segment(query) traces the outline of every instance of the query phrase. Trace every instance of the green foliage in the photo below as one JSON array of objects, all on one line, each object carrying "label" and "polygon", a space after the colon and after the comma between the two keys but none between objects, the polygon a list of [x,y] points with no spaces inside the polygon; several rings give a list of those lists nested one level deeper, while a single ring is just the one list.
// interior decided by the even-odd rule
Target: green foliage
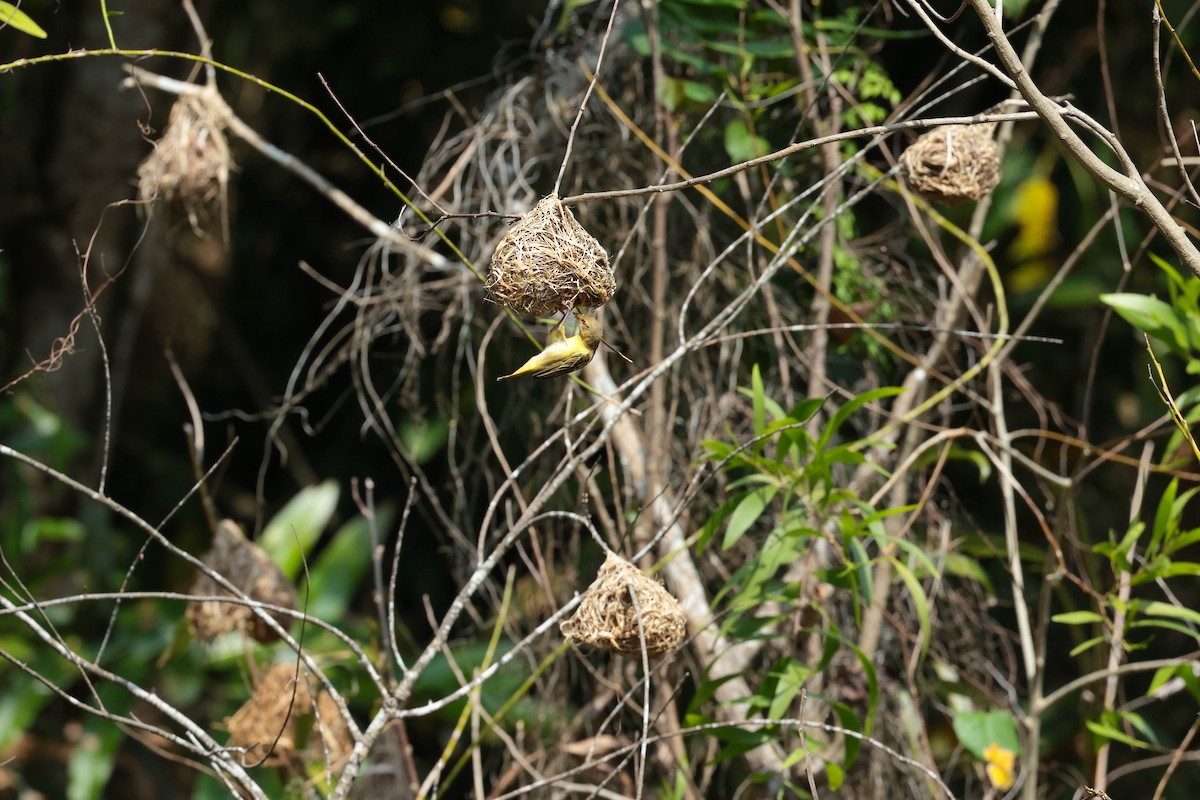
[{"label": "green foliage", "polygon": [[[98,800],[102,795],[115,765],[116,753],[126,736],[122,729],[105,719],[89,715],[82,719],[82,734],[68,765],[67,776],[67,800]],[[98,689],[106,709],[113,713],[127,714],[132,706],[132,698],[114,685],[100,685]]]},{"label": "green foliage", "polygon": [[886,119],[891,109],[901,101],[901,94],[882,67],[876,62],[865,57],[857,60],[853,68],[836,69],[832,77],[858,98],[859,102],[848,106],[842,115],[843,124],[849,128],[854,128],[882,124]]},{"label": "green foliage", "polygon": [[[1081,634],[1071,652],[1074,657],[1099,647],[1120,647],[1129,654],[1146,648],[1160,631],[1170,631],[1200,644],[1200,612],[1184,605],[1154,599],[1154,595],[1172,579],[1182,578],[1191,583],[1200,573],[1200,565],[1189,556],[1193,545],[1200,541],[1200,528],[1186,528],[1182,523],[1200,487],[1180,492],[1178,479],[1173,479],[1162,494],[1151,522],[1133,521],[1121,535],[1111,531],[1107,540],[1093,545],[1092,551],[1106,560],[1112,579],[1101,591],[1099,602],[1090,607],[1066,611],[1052,616],[1052,624],[1074,627]],[[1105,742],[1119,743],[1137,749],[1159,749],[1159,738],[1145,717],[1126,711],[1106,709],[1095,719],[1085,721],[1096,747]],[[1170,680],[1178,678],[1189,693],[1200,701],[1200,684],[1188,664],[1158,669],[1146,693],[1152,693]],[[1123,617],[1123,634],[1114,641],[1118,617]],[[1129,595],[1122,596],[1121,583],[1129,586]]]},{"label": "green foliage", "polygon": [[[314,616],[335,624],[341,624],[347,608],[360,589],[364,576],[371,565],[372,545],[369,520],[359,516],[349,521],[336,532],[312,565],[309,574],[311,587],[308,611]],[[387,533],[393,514],[390,509],[377,510],[376,526],[378,534],[382,539]]]},{"label": "green foliage", "polygon": [[[784,618],[793,614],[795,605],[804,602],[798,585],[786,579],[786,568],[804,555],[818,538],[832,542],[841,556],[842,564],[820,571],[819,578],[851,593],[856,610],[871,601],[871,549],[893,548],[907,555],[905,560],[889,556],[913,598],[920,622],[922,649],[928,644],[930,626],[928,602],[912,567],[936,575],[936,567],[917,546],[888,535],[882,526],[886,517],[912,510],[903,508],[875,511],[842,485],[846,469],[864,463],[863,451],[874,443],[871,437],[841,441],[838,436],[851,417],[866,405],[895,395],[900,390],[889,387],[867,391],[843,404],[815,432],[809,428],[824,403],[819,399],[806,399],[787,412],[768,396],[757,365],[752,372],[750,388],[740,390],[752,403],[753,435],[747,442],[703,441],[703,460],[712,461],[730,477],[730,497],[709,518],[698,534],[697,549],[708,547],[721,532],[720,548],[728,552],[759,530],[762,536],[715,600],[727,610],[720,631],[733,639],[766,635],[770,624],[782,621],[755,613],[769,600],[780,604]],[[869,684],[865,716],[830,698],[830,703],[846,729],[869,733],[878,696],[874,668],[820,608],[814,608],[823,618],[823,626],[802,631],[824,642],[818,663],[806,663],[790,655],[774,663],[748,703],[766,717],[780,719],[786,717],[812,676],[826,668],[840,648],[847,647],[856,655]],[[718,736],[725,744],[718,758],[731,759],[762,742],[767,731],[723,730]],[[858,752],[858,741],[848,738],[841,770],[849,768]],[[706,694],[704,686],[691,705],[697,720]]]},{"label": "green foliage", "polygon": [[[668,78],[658,98],[668,110],[704,112],[722,91],[746,116],[737,128],[725,128],[726,153],[736,162],[769,152],[768,137],[760,134],[771,123],[763,102],[797,90],[799,81],[795,43],[788,21],[773,10],[756,8],[747,0],[663,0],[657,4],[660,48],[669,75],[690,74],[689,78]],[[820,35],[825,51],[837,55],[837,68],[829,76],[857,99],[843,115],[847,125],[881,122],[902,96],[878,62],[857,48],[857,40],[865,33],[883,38],[903,38],[926,33],[865,30],[858,22],[861,9],[851,6],[834,17],[805,19],[801,34],[811,43],[805,50],[816,51],[815,39]],[[653,52],[644,20],[636,18],[627,23],[623,35],[638,54],[649,55]]]},{"label": "green foliage", "polygon": [[1113,293],[1100,295],[1100,299],[1130,324],[1169,347],[1174,355],[1186,361],[1188,374],[1200,374],[1200,360],[1195,356],[1200,349],[1200,279],[1190,275],[1185,278],[1172,266],[1162,259],[1152,255],[1152,259],[1166,277],[1169,293],[1169,303],[1152,296],[1130,293]]},{"label": "green foliage", "polygon": [[[1147,749],[1165,752],[1170,749],[1161,746],[1153,729],[1146,719],[1141,715],[1133,712],[1117,710],[1110,710],[1102,713],[1100,719],[1095,721],[1086,721],[1087,728],[1094,736],[1094,743],[1098,748],[1104,741],[1117,742],[1136,749]],[[1127,732],[1131,730],[1141,734],[1142,739]]]},{"label": "green foliage", "polygon": [[[566,711],[561,705],[552,707],[524,695],[528,690],[527,682],[531,674],[522,659],[515,659],[507,664],[481,686],[479,700],[491,718],[502,712],[507,716],[507,724],[531,726],[547,736]],[[479,670],[485,668],[509,651],[514,643],[503,641],[493,650],[487,642],[472,642],[450,647],[448,655],[436,656],[418,682],[418,692],[421,696],[436,699],[452,694],[461,687],[460,676],[472,676]],[[449,719],[459,716],[467,702],[465,698],[450,703],[438,713]]]},{"label": "green foliage", "polygon": [[[1166,278],[1169,303],[1152,296],[1130,293],[1101,294],[1101,301],[1116,311],[1124,320],[1156,341],[1166,345],[1174,356],[1183,362],[1186,375],[1200,375],[1200,279],[1192,275],[1182,276],[1176,268],[1164,260],[1151,254],[1151,258]],[[1184,427],[1195,423],[1200,417],[1200,385],[1179,393],[1174,399],[1180,416],[1174,420],[1177,427],[1163,451],[1166,455],[1163,463],[1173,458],[1183,445],[1186,435]],[[1160,391],[1168,387],[1159,387]]]}]

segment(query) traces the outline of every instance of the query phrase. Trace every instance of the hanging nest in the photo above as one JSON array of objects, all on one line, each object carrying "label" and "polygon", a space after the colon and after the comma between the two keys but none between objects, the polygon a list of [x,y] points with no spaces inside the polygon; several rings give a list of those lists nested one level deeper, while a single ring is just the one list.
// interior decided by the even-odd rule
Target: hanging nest
[{"label": "hanging nest", "polygon": [[308,683],[303,674],[297,676],[295,664],[274,664],[257,684],[251,697],[231,716],[226,719],[230,746],[245,748],[247,762],[255,762],[265,759],[264,765],[290,764],[298,754],[313,762],[338,763],[350,754],[353,744],[335,701],[324,691],[318,692],[315,708]]},{"label": "hanging nest", "polygon": [[153,150],[138,167],[138,188],[140,200],[147,203],[162,199],[182,207],[195,229],[204,221],[215,213],[226,219],[229,177],[234,165],[225,132],[223,105],[215,90],[179,96],[172,108],[165,129]]},{"label": "hanging nest", "polygon": [[950,125],[937,128],[922,135],[900,156],[907,183],[923,197],[931,202],[950,205],[975,201],[991,191],[998,184],[1000,169],[999,151],[993,136],[996,123],[975,125]]},{"label": "hanging nest", "polygon": [[615,279],[605,250],[574,217],[555,195],[550,195],[513,225],[494,252],[485,288],[487,300],[526,315],[545,316],[579,306],[596,307],[604,304],[611,298],[616,288]]},{"label": "hanging nest", "polygon": [[[686,619],[678,603],[663,586],[623,559],[610,552],[593,583],[585,593],[574,615],[560,624],[560,631],[575,644],[595,646],[627,655],[641,655],[643,633],[646,651],[651,656],[659,656],[674,651],[686,636]],[[631,590],[636,599],[636,607],[631,596]]]},{"label": "hanging nest", "polygon": [[[247,540],[237,524],[230,520],[222,520],[219,525],[211,548],[202,560],[207,565],[245,593],[250,599],[291,609],[296,607],[296,590],[261,548]],[[240,631],[262,643],[273,642],[280,637],[247,605],[211,600],[197,600],[189,603],[186,616],[194,636],[206,642],[231,631]],[[203,572],[197,578],[191,590],[194,595],[231,597],[231,593]],[[291,616],[271,614],[285,630],[291,625]]]}]

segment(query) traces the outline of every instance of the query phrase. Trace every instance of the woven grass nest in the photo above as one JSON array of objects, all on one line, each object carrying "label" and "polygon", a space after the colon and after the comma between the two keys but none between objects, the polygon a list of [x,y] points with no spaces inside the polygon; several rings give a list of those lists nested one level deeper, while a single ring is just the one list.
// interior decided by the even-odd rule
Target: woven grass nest
[{"label": "woven grass nest", "polygon": [[950,205],[976,201],[995,188],[999,179],[1000,167],[999,151],[993,137],[995,123],[975,125],[950,125],[937,128],[922,135],[902,154],[901,161],[908,184],[923,197],[932,202]]},{"label": "woven grass nest", "polygon": [[[296,606],[296,590],[261,548],[247,540],[237,524],[230,520],[222,520],[219,525],[211,548],[203,557],[203,562],[245,593],[252,600],[292,609]],[[239,631],[262,643],[272,642],[280,637],[247,605],[211,600],[189,601],[186,616],[193,633],[200,640],[209,641],[222,634]],[[232,594],[203,572],[197,578],[190,592],[194,595],[228,597]],[[285,630],[291,625],[291,617],[273,613],[274,618]]]},{"label": "woven grass nest", "polygon": [[[266,765],[289,764],[298,753],[305,753],[313,760],[326,760],[337,765],[350,753],[353,743],[335,701],[323,690],[318,692],[315,708],[307,680],[303,674],[297,675],[294,664],[274,664],[255,686],[252,696],[231,716],[226,719],[230,746],[246,748],[246,761],[264,760]],[[306,719],[310,714],[314,717],[311,724]]]},{"label": "woven grass nest", "polygon": [[[585,593],[574,615],[560,624],[562,634],[577,645],[593,646],[627,655],[641,655],[643,633],[648,656],[660,656],[675,650],[686,636],[686,619],[678,603],[663,586],[624,559],[610,553],[599,571],[596,579]],[[631,589],[636,601],[636,607],[631,596]]]},{"label": "woven grass nest", "polygon": [[596,307],[605,304],[612,296],[616,287],[614,275],[605,250],[554,194],[543,199],[511,227],[494,252],[485,287],[487,300],[526,315],[545,316],[579,306]]},{"label": "woven grass nest", "polygon": [[191,216],[202,210],[218,206],[222,211],[226,203],[228,183],[233,163],[227,139],[219,97],[203,93],[181,95],[172,107],[165,130],[152,151],[138,167],[138,187],[141,200],[151,202],[160,198],[183,206]]}]

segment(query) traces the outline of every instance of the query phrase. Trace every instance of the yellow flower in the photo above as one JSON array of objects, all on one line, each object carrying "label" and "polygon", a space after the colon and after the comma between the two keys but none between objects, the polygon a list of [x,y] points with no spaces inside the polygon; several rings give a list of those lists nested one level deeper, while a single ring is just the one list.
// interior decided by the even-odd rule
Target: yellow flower
[{"label": "yellow flower", "polygon": [[602,327],[598,320],[576,311],[576,316],[580,329],[578,335],[561,340],[552,330],[550,341],[545,349],[531,358],[521,368],[508,375],[502,376],[497,380],[502,380],[529,375],[535,378],[545,379],[568,374],[581,369],[590,362],[602,339]]},{"label": "yellow flower", "polygon": [[994,787],[1003,791],[1013,787],[1015,780],[1015,752],[1002,747],[998,744],[993,742],[984,750],[983,757],[986,763],[986,775]]}]

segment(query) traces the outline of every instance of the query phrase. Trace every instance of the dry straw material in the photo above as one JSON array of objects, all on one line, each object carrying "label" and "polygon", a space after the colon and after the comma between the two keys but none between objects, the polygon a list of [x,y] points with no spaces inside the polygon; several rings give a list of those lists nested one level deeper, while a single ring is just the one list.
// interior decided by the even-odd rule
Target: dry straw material
[{"label": "dry straw material", "polygon": [[[324,691],[318,692],[315,709],[307,681],[303,674],[297,676],[295,663],[274,664],[257,684],[252,695],[235,714],[226,719],[230,746],[245,748],[247,762],[262,760],[268,765],[289,764],[299,754],[306,754],[310,760],[340,763],[351,751],[353,743],[335,701]],[[311,726],[306,719],[310,714],[314,717]]]},{"label": "dry straw material", "polygon": [[575,218],[556,196],[550,194],[514,224],[497,247],[493,255],[486,285],[486,296],[491,302],[508,307],[521,314],[543,316],[568,310],[577,306],[596,307],[605,304],[615,292],[615,279],[605,250]]},{"label": "dry straw material", "polygon": [[201,210],[216,206],[224,210],[230,173],[233,166],[231,153],[224,131],[223,117],[218,98],[201,93],[180,95],[172,108],[165,128],[153,151],[139,164],[138,175],[139,196],[143,201],[150,202],[161,198],[173,203],[180,203],[191,216]]},{"label": "dry straw material", "polygon": [[937,128],[922,135],[902,154],[901,161],[908,184],[923,197],[932,202],[950,205],[975,201],[994,189],[999,179],[1000,169],[999,150],[993,138],[995,123],[976,125],[950,125]]},{"label": "dry straw material", "polygon": [[599,571],[596,579],[584,595],[574,615],[560,624],[560,631],[575,644],[600,647],[626,655],[641,655],[643,633],[647,653],[651,656],[659,656],[674,651],[686,636],[686,619],[678,603],[663,586],[624,559],[610,553]]},{"label": "dry straw material", "polygon": [[[202,559],[213,571],[219,573],[253,600],[291,609],[296,605],[296,590],[261,548],[247,540],[237,524],[230,520],[222,520],[219,525],[211,548]],[[209,641],[223,634],[238,630],[260,642],[268,643],[280,638],[248,605],[212,600],[194,600],[188,604],[186,616],[194,635],[199,639]],[[233,595],[206,574],[199,574],[192,588],[192,595],[225,597]],[[280,614],[272,614],[285,630],[290,626],[291,618]]]}]

